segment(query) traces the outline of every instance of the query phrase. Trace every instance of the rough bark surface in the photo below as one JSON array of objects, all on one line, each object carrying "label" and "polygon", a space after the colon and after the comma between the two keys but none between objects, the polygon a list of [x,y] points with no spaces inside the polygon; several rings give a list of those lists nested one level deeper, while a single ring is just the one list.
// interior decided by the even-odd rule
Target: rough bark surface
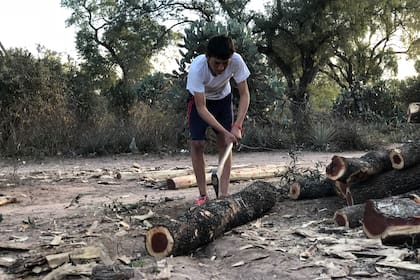
[{"label": "rough bark surface", "polygon": [[367,153],[359,158],[348,158],[340,156],[334,155],[330,163],[326,168],[326,174],[327,178],[334,180],[338,180],[345,183],[351,183],[364,181],[375,175],[391,169],[392,169],[392,165],[389,156],[389,150],[382,150],[378,151],[372,151]]},{"label": "rough bark surface", "polygon": [[351,185],[347,190],[346,200],[349,206],[363,203],[370,199],[378,199],[406,193],[420,188],[420,165],[417,165],[410,168],[401,170],[391,170],[377,175],[366,181]]},{"label": "rough bark surface", "polygon": [[380,238],[385,244],[418,244],[420,239],[420,205],[411,199],[407,198],[389,198],[391,199],[373,200],[368,200],[366,203],[363,220],[363,230],[369,238]]},{"label": "rough bark surface", "polygon": [[392,163],[392,167],[395,169],[401,169],[408,168],[417,164],[420,164],[420,143],[408,143],[401,146],[390,151],[390,159]]},{"label": "rough bark surface", "polygon": [[223,233],[235,227],[242,225],[260,217],[274,206],[276,199],[276,191],[274,186],[266,182],[260,181],[256,181],[239,192],[227,198],[219,199],[207,202],[199,207],[195,207],[179,217],[166,223],[153,226],[146,232],[146,248],[149,254],[159,258],[170,256],[185,255],[210,242]]},{"label": "rough bark surface", "polygon": [[311,199],[332,196],[336,194],[334,189],[335,185],[335,182],[328,179],[317,179],[310,178],[306,179],[302,179],[298,180],[290,185],[289,192],[289,197],[296,200],[301,199]]},{"label": "rough bark surface", "polygon": [[333,218],[336,225],[339,226],[343,226],[347,228],[354,228],[358,227],[362,225],[362,220],[363,218],[365,205],[363,204],[356,204],[358,205],[348,206],[343,208],[336,211]]},{"label": "rough bark surface", "polygon": [[119,280],[132,279],[135,275],[134,270],[132,267],[121,265],[98,265],[93,268],[91,278],[93,280]]}]

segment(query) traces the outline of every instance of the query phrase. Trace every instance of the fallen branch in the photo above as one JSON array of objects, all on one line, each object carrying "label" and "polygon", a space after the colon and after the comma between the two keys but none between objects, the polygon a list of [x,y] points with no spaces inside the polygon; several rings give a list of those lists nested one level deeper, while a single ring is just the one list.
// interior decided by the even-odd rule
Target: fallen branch
[{"label": "fallen branch", "polygon": [[242,225],[259,217],[274,206],[276,199],[276,192],[275,187],[266,182],[260,181],[256,181],[239,192],[227,198],[210,201],[200,206],[186,212],[175,220],[170,220],[165,223],[156,225],[149,229],[146,234],[146,249],[151,256],[161,258],[166,257],[171,255],[175,256],[187,254],[200,247],[212,241],[223,233],[235,227]]},{"label": "fallen branch", "polygon": [[345,183],[349,183],[360,182],[366,180],[375,175],[391,169],[392,169],[392,165],[389,156],[389,150],[381,150],[379,151],[374,151],[367,153],[359,158],[348,158],[340,156],[335,155],[327,166],[326,169],[326,174],[327,178],[334,180],[338,180]]},{"label": "fallen branch", "polygon": [[328,179],[322,179],[308,178],[306,179],[300,179],[290,185],[289,192],[289,198],[296,200],[307,199],[311,199],[331,196],[335,195],[334,186],[335,188],[335,182]]},{"label": "fallen branch", "polygon": [[[286,173],[287,169],[285,166],[268,165],[264,166],[251,167],[232,169],[231,171],[230,180],[231,182],[236,181],[245,180],[262,179],[276,177],[280,176]],[[166,180],[167,188],[173,190],[177,189],[181,189],[193,187],[197,185],[195,175],[191,174],[192,175],[188,175],[171,178]],[[209,184],[211,183],[211,173],[206,173],[206,183]]]},{"label": "fallen branch", "polygon": [[17,201],[18,200],[14,197],[6,196],[0,196],[0,206],[1,206],[11,203],[16,203]]}]

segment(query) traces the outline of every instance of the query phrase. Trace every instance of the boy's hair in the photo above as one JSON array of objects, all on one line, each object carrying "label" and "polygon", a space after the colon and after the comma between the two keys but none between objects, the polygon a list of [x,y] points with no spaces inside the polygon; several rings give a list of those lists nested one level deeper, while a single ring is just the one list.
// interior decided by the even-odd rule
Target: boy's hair
[{"label": "boy's hair", "polygon": [[225,60],[231,58],[235,50],[233,42],[231,38],[225,35],[219,35],[212,37],[208,42],[206,55],[209,57],[216,57],[216,58]]}]

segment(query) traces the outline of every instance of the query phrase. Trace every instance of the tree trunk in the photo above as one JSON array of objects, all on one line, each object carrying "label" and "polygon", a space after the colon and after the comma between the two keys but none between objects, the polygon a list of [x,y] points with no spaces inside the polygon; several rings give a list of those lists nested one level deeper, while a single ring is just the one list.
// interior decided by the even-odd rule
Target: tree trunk
[{"label": "tree trunk", "polygon": [[327,179],[320,179],[309,178],[303,179],[298,180],[290,185],[289,192],[289,198],[296,200],[307,199],[311,199],[331,196],[335,195],[334,189],[335,185],[334,181]]},{"label": "tree trunk", "polygon": [[362,222],[361,222],[363,218],[365,205],[363,204],[356,204],[358,205],[348,206],[343,208],[336,211],[333,218],[334,221],[337,226],[343,226],[347,228],[354,228],[358,227],[362,225]]},{"label": "tree trunk", "polygon": [[420,165],[417,165],[410,168],[399,170],[391,170],[373,177],[366,181],[351,185],[347,190],[346,198],[348,206],[363,203],[370,199],[378,199],[406,193],[420,188]]},{"label": "tree trunk", "polygon": [[409,104],[407,112],[407,119],[409,123],[420,123],[420,103],[418,103],[414,102]]},{"label": "tree trunk", "polygon": [[334,180],[338,180],[342,182],[347,183],[360,182],[366,180],[375,175],[391,169],[392,169],[392,165],[389,156],[389,151],[385,150],[378,151],[369,152],[359,158],[348,158],[340,156],[334,155],[330,163],[326,168],[326,174],[327,178]]},{"label": "tree trunk", "polygon": [[402,169],[407,168],[420,163],[420,143],[407,143],[409,144],[405,144],[398,148],[392,149],[390,152],[390,158],[392,165],[393,169]]},{"label": "tree trunk", "polygon": [[227,198],[210,201],[200,206],[188,211],[176,219],[168,221],[163,224],[158,224],[149,229],[146,234],[146,249],[150,255],[159,258],[189,254],[194,250],[212,241],[223,233],[233,228],[244,224],[260,217],[274,206],[276,199],[276,191],[274,186],[266,182],[260,181],[256,181],[239,192]]},{"label": "tree trunk", "polygon": [[[268,165],[264,166],[251,167],[232,169],[231,172],[230,181],[250,180],[257,179],[262,179],[267,178],[278,177],[286,173],[287,169],[285,166]],[[167,179],[167,188],[172,190],[193,187],[197,185],[195,175],[191,173],[191,175],[180,176]],[[206,183],[209,184],[211,183],[211,173],[206,173]]]},{"label": "tree trunk", "polygon": [[365,208],[363,222],[363,230],[369,238],[380,238],[384,244],[400,245],[405,244],[415,245],[419,244],[420,236],[420,205],[412,200],[407,198],[389,198],[391,199],[375,200],[367,200]]}]

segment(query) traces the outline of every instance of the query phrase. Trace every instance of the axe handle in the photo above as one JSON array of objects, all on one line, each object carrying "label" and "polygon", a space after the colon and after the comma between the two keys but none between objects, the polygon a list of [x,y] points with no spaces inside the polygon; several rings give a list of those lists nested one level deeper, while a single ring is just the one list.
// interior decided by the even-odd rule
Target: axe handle
[{"label": "axe handle", "polygon": [[226,161],[231,152],[233,147],[233,142],[229,143],[226,149],[224,154],[219,163],[217,171],[217,176],[219,180],[223,171],[225,164]]}]

